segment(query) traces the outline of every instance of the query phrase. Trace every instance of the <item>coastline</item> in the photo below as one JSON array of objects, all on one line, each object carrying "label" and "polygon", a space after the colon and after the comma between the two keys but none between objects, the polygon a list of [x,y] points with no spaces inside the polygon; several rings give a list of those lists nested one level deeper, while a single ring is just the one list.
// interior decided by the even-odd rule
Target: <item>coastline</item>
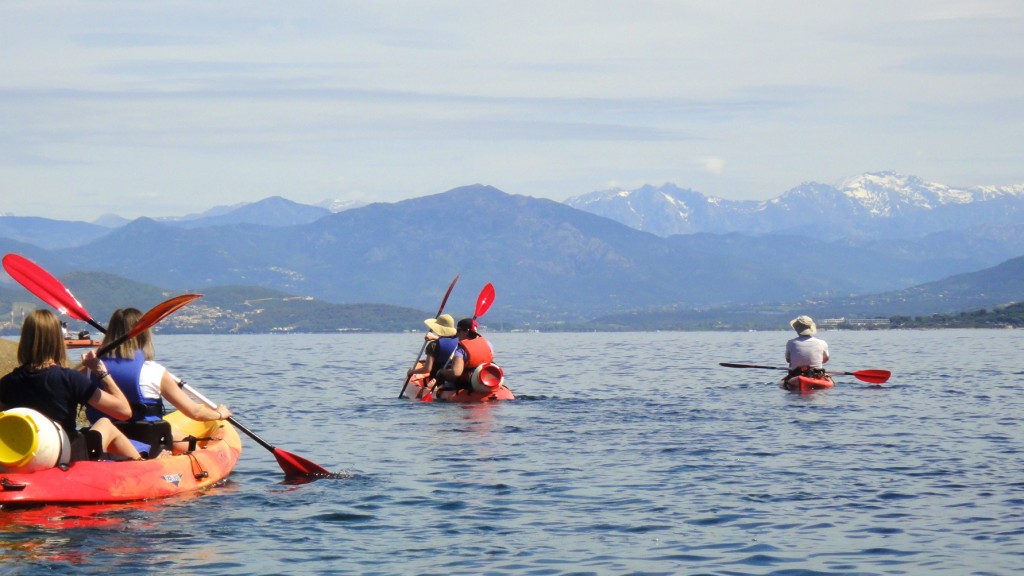
[{"label": "coastline", "polygon": [[0,339],[0,376],[6,375],[14,369],[17,365],[17,342],[5,339]]}]

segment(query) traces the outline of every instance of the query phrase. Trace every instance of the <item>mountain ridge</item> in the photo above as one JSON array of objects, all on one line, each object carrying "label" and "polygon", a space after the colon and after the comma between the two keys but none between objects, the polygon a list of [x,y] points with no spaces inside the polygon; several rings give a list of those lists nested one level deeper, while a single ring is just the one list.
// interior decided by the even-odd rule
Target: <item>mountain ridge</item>
[{"label": "mountain ridge", "polygon": [[1021,221],[1024,210],[1024,185],[955,187],[925,181],[920,178],[887,171],[848,177],[834,185],[806,182],[776,197],[762,201],[734,201],[705,195],[667,183],[659,187],[647,185],[634,190],[612,189],[568,198],[567,204],[661,236],[702,232],[741,232],[751,234],[788,233],[815,228],[814,235],[832,239],[851,237],[914,238],[927,234],[976,225],[1011,224]]},{"label": "mountain ridge", "polygon": [[[463,276],[452,300],[453,314],[466,314],[480,285],[493,281],[499,293],[489,315],[510,324],[577,324],[612,314],[663,309],[693,310],[827,300],[844,303],[855,297],[903,289],[994,266],[1024,253],[1024,223],[961,228],[897,239],[863,235],[833,239],[817,233],[817,226],[803,226],[768,234],[696,232],[662,237],[562,203],[504,192],[479,183],[396,203],[375,203],[303,222],[272,226],[240,218],[191,227],[149,218],[138,218],[85,244],[49,250],[7,238],[0,238],[0,250],[22,253],[55,273],[102,271],[178,291],[200,291],[219,286],[242,285],[260,287],[341,305],[371,302],[420,310],[432,309],[456,273]],[[842,200],[833,190],[814,199],[831,205]],[[274,202],[262,202],[251,208],[275,212]],[[806,187],[801,194],[815,196]]]}]

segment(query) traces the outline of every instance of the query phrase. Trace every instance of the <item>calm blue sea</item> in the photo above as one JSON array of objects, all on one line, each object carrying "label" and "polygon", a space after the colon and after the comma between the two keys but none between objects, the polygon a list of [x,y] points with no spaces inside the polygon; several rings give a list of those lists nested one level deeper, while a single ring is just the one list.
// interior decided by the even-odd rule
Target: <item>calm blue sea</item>
[{"label": "calm blue sea", "polygon": [[422,335],[157,336],[158,357],[199,391],[231,406],[237,419],[266,440],[339,473],[337,478],[288,485],[272,455],[247,437],[241,462],[226,484],[196,496],[126,506],[0,511],[0,574],[28,574],[573,574],[878,574],[947,575],[1024,573],[1024,358],[1024,330],[827,332],[835,370],[890,369],[894,377],[884,386],[870,386],[850,376],[838,377],[835,389],[802,396],[784,392],[773,384],[782,371],[720,368],[719,361],[781,366],[786,333],[490,334],[517,401],[478,407],[397,400],[403,376],[421,346]]}]

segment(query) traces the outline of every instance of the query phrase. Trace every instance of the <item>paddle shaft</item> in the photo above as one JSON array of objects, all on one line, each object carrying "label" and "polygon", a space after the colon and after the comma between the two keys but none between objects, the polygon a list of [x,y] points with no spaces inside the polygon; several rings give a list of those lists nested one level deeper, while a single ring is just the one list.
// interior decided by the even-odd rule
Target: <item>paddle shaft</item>
[{"label": "paddle shaft", "polygon": [[103,326],[98,323],[90,317],[86,318],[78,318],[81,320],[85,321],[100,332],[104,334],[107,333]]},{"label": "paddle shaft", "polygon": [[[242,424],[235,420],[233,416],[227,418],[227,421],[240,430],[266,449],[273,451],[277,448],[261,438]],[[177,385],[212,409],[216,409],[218,405],[200,393],[182,380],[177,378]]]},{"label": "paddle shaft", "polygon": [[743,368],[769,369],[774,370],[784,370],[788,371],[790,368],[773,366],[759,365],[729,363],[721,362],[720,365],[724,367]]},{"label": "paddle shaft", "polygon": [[[263,439],[232,417],[228,417],[227,421],[233,425],[236,429],[240,430],[260,445],[272,453],[282,469],[288,477],[302,476],[311,477],[331,475],[330,471],[309,460],[276,447]],[[216,409],[217,405],[180,379],[176,379],[177,384],[184,390],[198,399],[210,408]]]}]

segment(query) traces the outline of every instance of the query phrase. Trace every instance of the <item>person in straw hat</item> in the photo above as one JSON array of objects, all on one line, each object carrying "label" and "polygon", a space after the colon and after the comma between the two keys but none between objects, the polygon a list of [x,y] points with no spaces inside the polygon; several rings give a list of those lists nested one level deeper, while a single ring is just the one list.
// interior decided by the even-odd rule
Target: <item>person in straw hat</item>
[{"label": "person in straw hat", "polygon": [[437,373],[446,363],[458,346],[457,332],[454,318],[448,314],[442,314],[435,318],[428,318],[424,322],[430,330],[425,337],[428,341],[426,349],[426,358],[425,363],[414,371],[409,371],[409,377],[414,373],[428,373],[428,379],[434,379]]},{"label": "person in straw hat", "polygon": [[786,379],[798,376],[822,377],[826,374],[823,365],[829,360],[829,351],[827,342],[815,336],[817,329],[813,319],[805,315],[801,315],[790,322],[791,327],[796,331],[797,337],[787,341],[785,357],[789,365],[789,375]]}]

